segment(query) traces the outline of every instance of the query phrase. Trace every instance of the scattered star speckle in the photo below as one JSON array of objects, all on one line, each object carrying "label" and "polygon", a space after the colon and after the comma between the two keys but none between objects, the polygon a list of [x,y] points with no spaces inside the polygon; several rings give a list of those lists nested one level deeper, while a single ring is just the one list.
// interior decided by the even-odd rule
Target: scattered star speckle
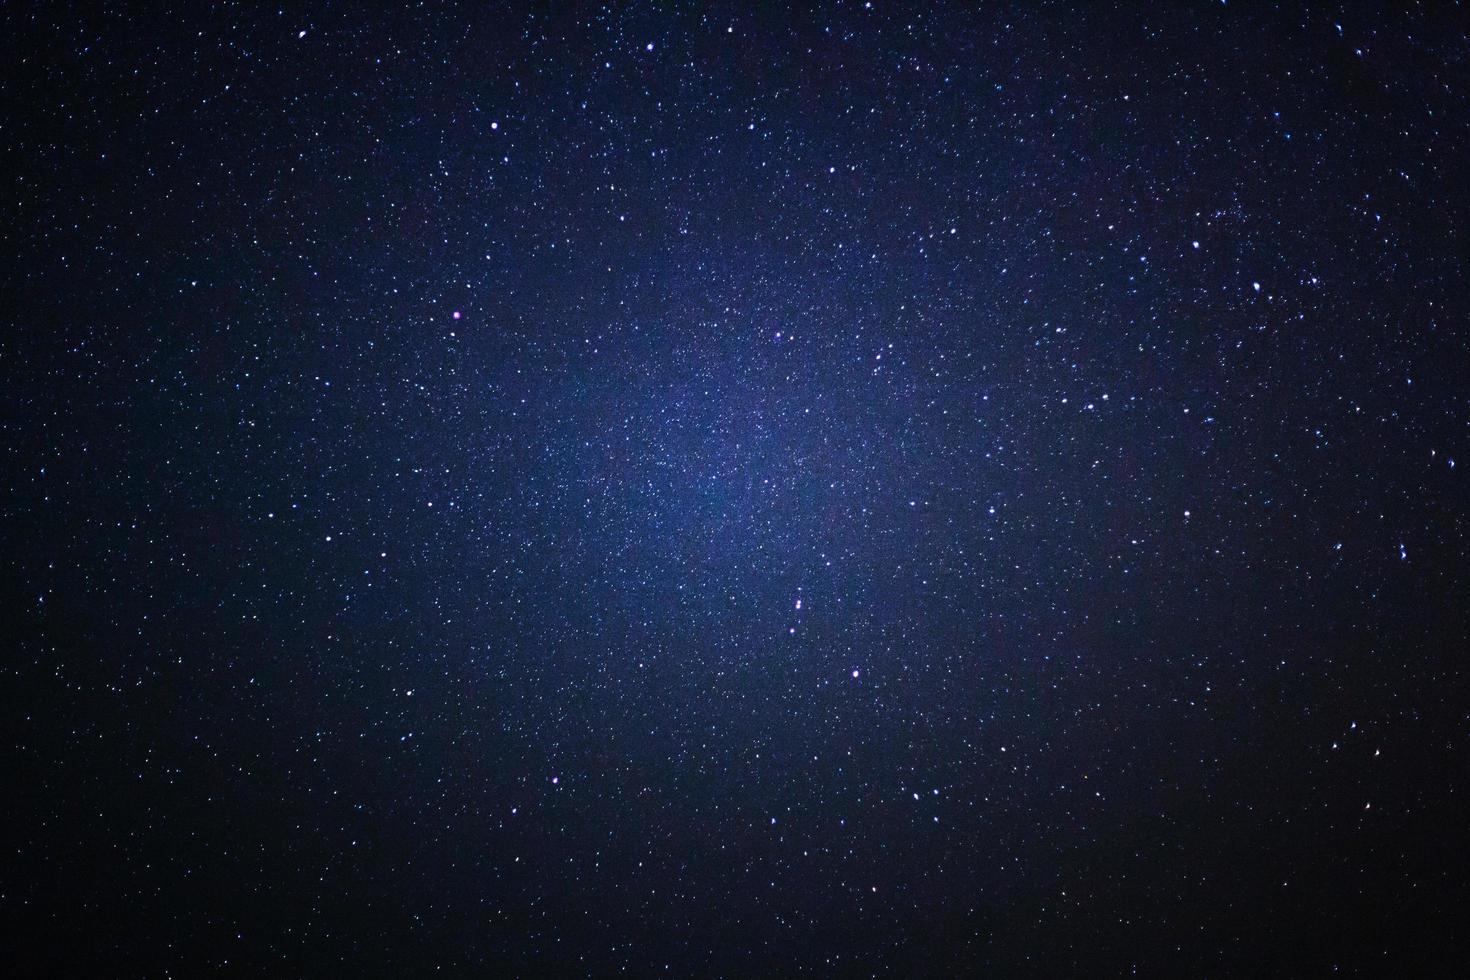
[{"label": "scattered star speckle", "polygon": [[1458,857],[1467,826],[1470,614],[1465,475],[1470,383],[1470,13],[1441,4],[618,4],[183,6],[167,14],[107,5],[5,5],[6,331],[0,332],[8,851],[0,909],[39,976],[1425,976],[1470,956],[1470,887]]}]

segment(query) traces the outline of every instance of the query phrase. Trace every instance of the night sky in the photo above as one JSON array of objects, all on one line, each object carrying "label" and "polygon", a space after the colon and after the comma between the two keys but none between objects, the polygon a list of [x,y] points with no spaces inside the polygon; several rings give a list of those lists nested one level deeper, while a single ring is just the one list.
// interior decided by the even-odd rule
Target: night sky
[{"label": "night sky", "polygon": [[4,824],[0,901],[9,957],[45,975],[252,976],[1299,976],[1460,975],[1470,951],[1470,275],[1470,12],[1457,4],[899,4],[313,5],[5,5],[0,11],[0,306],[0,611]]}]

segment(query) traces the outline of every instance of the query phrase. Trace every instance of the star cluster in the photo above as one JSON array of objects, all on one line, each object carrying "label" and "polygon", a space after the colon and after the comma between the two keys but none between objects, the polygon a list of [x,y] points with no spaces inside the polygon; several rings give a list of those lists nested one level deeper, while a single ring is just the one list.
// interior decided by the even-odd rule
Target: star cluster
[{"label": "star cluster", "polygon": [[1470,182],[1470,19],[1455,5],[1060,4],[628,4],[200,6],[177,12],[13,6],[3,10],[6,330],[0,333],[5,739],[12,826],[0,905],[52,970],[141,974],[822,975],[1412,975],[1466,955],[1466,497]]}]

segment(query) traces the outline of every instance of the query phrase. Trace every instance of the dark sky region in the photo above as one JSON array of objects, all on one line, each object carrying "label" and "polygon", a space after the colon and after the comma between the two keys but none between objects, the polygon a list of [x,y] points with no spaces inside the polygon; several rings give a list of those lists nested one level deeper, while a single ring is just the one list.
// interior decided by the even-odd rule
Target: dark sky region
[{"label": "dark sky region", "polygon": [[0,10],[0,306],[0,622],[5,831],[0,896],[11,976],[1461,976],[1470,953],[1467,476],[1470,460],[1470,12],[1460,3],[874,3],[820,4],[5,4]]}]

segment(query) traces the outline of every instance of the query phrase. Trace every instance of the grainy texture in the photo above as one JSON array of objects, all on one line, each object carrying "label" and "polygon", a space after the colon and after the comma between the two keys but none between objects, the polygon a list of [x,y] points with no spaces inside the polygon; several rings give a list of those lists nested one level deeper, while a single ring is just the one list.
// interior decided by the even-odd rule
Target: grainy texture
[{"label": "grainy texture", "polygon": [[850,4],[268,6],[258,4],[0,6],[0,242],[0,515],[6,831],[0,907],[22,975],[1114,976],[1461,975],[1467,951],[1467,426],[1470,422],[1470,16],[1460,4]]}]

